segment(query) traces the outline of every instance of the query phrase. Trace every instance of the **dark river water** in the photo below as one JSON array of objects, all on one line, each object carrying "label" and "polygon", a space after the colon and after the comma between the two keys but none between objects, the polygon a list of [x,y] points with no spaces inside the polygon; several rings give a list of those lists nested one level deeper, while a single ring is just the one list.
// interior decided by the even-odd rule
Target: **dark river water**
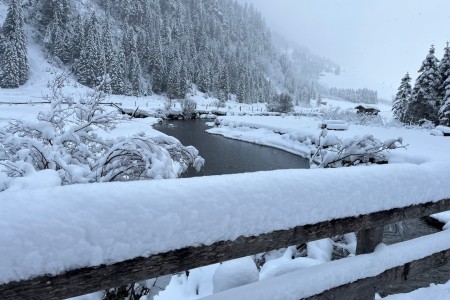
[{"label": "dark river water", "polygon": [[204,131],[209,128],[202,119],[201,120],[167,121],[152,127],[168,135],[176,137],[184,145],[191,145],[197,148],[200,154],[205,160],[205,165],[199,173],[192,169],[188,170],[182,177],[189,177],[230,174],[281,169],[302,169],[309,168],[309,160],[281,150],[225,138],[221,136],[210,134]]},{"label": "dark river water", "polygon": [[[164,133],[175,137],[180,140],[183,145],[191,145],[195,147],[199,150],[200,154],[206,161],[204,168],[198,173],[192,168],[181,177],[188,177],[230,174],[248,172],[263,171],[280,169],[309,168],[309,162],[308,160],[281,150],[225,138],[221,136],[209,134],[204,131],[209,128],[203,120],[188,120],[184,121],[166,121],[161,124],[153,126],[154,128]],[[428,286],[430,282],[439,283],[446,283],[450,278],[450,264],[433,271],[411,279],[405,285],[386,287],[385,293],[389,294],[406,292],[414,290],[418,288]],[[403,237],[385,228],[383,243],[390,244],[411,239],[438,231],[438,229],[430,226],[422,219],[406,220],[403,225],[404,230]]]},{"label": "dark river water", "polygon": [[[427,273],[424,273],[414,278],[409,278],[407,284],[386,287],[385,292],[388,294],[392,294],[408,292],[422,287],[426,287],[431,283],[442,284],[450,280],[450,263]],[[404,233],[402,238],[399,234],[395,233],[386,226],[384,231],[383,242],[386,244],[391,244],[412,239],[429,234],[430,234],[440,231],[438,229],[428,225],[424,219],[414,219],[412,220],[408,220],[403,222]],[[450,295],[449,294],[447,299],[450,299]]]}]

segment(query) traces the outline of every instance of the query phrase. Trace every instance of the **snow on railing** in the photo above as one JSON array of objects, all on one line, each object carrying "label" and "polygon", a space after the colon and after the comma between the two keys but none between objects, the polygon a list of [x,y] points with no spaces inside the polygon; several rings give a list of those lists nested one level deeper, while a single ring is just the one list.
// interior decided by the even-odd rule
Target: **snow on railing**
[{"label": "snow on railing", "polygon": [[419,217],[450,209],[450,163],[430,163],[421,165],[400,164],[323,170],[288,170],[186,179],[77,185],[0,193],[0,280],[0,298],[5,299],[39,299],[39,295],[46,299],[56,299],[73,296],[205,265],[352,231],[361,231],[408,218]]}]

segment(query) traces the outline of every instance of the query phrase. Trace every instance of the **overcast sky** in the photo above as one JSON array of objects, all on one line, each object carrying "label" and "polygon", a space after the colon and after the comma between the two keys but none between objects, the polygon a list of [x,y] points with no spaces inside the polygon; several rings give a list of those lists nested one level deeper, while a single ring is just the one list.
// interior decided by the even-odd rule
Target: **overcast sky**
[{"label": "overcast sky", "polygon": [[[395,94],[401,79],[407,71],[415,77],[422,61],[428,53],[431,44],[436,45],[436,55],[440,60],[445,44],[450,39],[450,0],[238,0],[242,2],[250,2],[261,12],[270,27],[296,43],[306,46],[314,52],[331,59],[341,66],[347,79],[344,84],[353,85],[352,87],[365,86],[378,89],[381,96],[390,99],[391,95]],[[355,80],[348,80],[349,76]]]}]

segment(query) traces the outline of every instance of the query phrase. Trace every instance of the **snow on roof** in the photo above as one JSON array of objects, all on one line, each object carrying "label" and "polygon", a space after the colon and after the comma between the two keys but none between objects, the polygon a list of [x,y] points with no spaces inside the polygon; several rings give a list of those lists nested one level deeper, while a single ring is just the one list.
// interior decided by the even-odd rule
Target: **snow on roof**
[{"label": "snow on roof", "polygon": [[376,107],[369,105],[363,105],[361,104],[357,106],[356,105],[355,109],[361,109],[359,108],[366,109],[371,109],[379,111],[381,110]]},{"label": "snow on roof", "polygon": [[357,215],[430,201],[435,201],[450,197],[450,162],[436,162],[419,165],[407,164],[332,169],[288,170],[184,179],[75,185],[60,187],[32,189],[12,192],[7,191],[0,193],[0,283],[24,279],[43,274],[56,274],[69,269],[107,264],[133,258],[201,244],[207,245],[222,240],[233,240],[240,236],[249,236],[337,218]]}]

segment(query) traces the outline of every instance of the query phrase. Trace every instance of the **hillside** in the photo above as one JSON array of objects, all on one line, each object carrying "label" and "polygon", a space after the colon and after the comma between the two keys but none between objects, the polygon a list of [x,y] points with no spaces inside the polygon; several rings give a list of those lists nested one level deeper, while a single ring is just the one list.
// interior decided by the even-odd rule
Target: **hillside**
[{"label": "hillside", "polygon": [[[113,1],[97,0],[69,1],[32,0],[22,4],[29,42],[27,52],[32,53],[30,47],[41,47],[51,68],[67,70],[81,84],[90,87],[98,87],[111,94],[141,96],[155,94],[165,94],[171,98],[183,98],[194,83],[198,90],[226,101],[233,95],[237,96],[238,101],[247,103],[266,102],[274,92],[287,91],[296,99],[301,99],[306,103],[305,95],[312,82],[317,82],[320,73],[332,70],[336,65],[305,50],[296,50],[287,56],[277,39],[272,40],[272,34],[258,11],[251,6],[239,4],[230,0],[219,1],[215,0],[194,1],[168,0]],[[0,18],[3,24],[8,1],[2,0]],[[32,66],[34,57],[30,57],[30,68],[36,70],[39,66]]]}]

